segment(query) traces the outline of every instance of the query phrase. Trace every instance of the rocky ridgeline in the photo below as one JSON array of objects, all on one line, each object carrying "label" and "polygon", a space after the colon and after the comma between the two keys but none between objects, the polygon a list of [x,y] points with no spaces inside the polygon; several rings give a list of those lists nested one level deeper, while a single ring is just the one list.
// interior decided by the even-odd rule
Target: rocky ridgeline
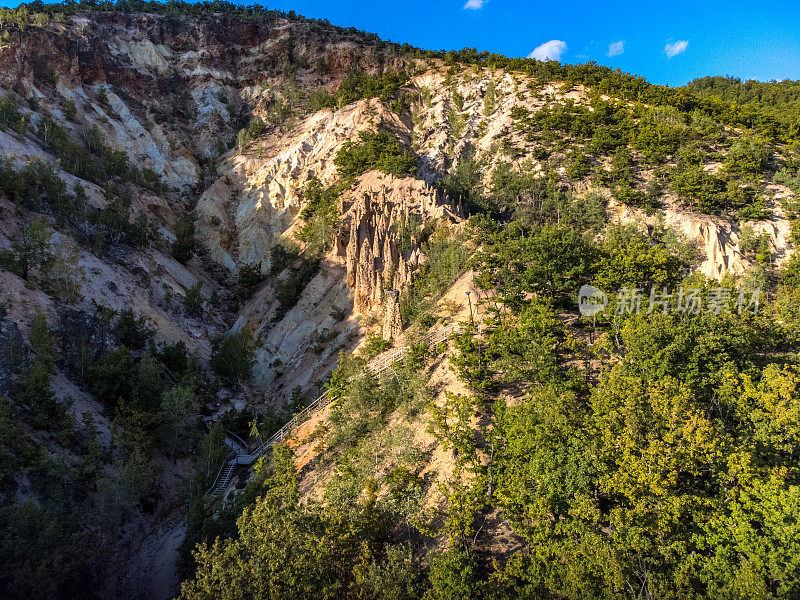
[{"label": "rocky ridgeline", "polygon": [[[95,125],[106,138],[138,164],[154,169],[169,186],[187,191],[199,183],[207,161],[214,159],[248,118],[251,106],[262,107],[275,98],[286,73],[290,71],[299,87],[335,85],[353,70],[402,69],[403,60],[362,42],[358,35],[344,35],[305,23],[274,17],[256,21],[233,19],[200,19],[136,13],[94,13],[41,27],[29,27],[18,43],[0,47],[0,88],[23,99],[38,98],[39,106],[32,111],[34,125],[45,110],[76,133]],[[75,120],[66,119],[61,100],[73,100],[77,111]],[[293,66],[299,59],[308,65],[304,70]]]}]

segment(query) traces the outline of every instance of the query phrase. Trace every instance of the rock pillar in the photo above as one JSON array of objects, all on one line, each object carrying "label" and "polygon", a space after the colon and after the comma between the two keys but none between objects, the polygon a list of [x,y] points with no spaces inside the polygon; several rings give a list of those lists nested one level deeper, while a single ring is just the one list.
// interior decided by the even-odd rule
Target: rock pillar
[{"label": "rock pillar", "polygon": [[398,338],[402,332],[402,322],[400,314],[399,301],[399,291],[394,289],[387,289],[385,292],[386,300],[383,330],[383,339],[388,341]]}]

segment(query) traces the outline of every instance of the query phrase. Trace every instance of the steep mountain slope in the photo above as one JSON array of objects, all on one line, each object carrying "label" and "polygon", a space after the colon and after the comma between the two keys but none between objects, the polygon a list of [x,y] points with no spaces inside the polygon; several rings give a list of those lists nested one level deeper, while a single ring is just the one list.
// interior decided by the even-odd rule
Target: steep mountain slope
[{"label": "steep mountain slope", "polygon": [[[567,394],[586,400],[604,362],[622,364],[634,338],[618,321],[601,322],[602,345],[575,314],[574,299],[588,272],[605,285],[676,284],[687,274],[704,287],[734,281],[770,288],[787,329],[793,328],[790,293],[775,286],[780,268],[791,264],[796,220],[797,165],[791,137],[716,100],[705,101],[592,66],[573,68],[485,55],[426,53],[294,15],[218,4],[162,6],[122,2],[114,12],[69,5],[39,13],[0,13],[0,349],[0,526],[8,533],[0,555],[14,565],[0,580],[11,597],[167,597],[177,591],[152,585],[135,571],[159,564],[157,582],[176,583],[179,539],[186,597],[215,597],[214,552],[202,550],[197,581],[189,554],[196,542],[264,540],[234,523],[245,508],[253,518],[310,520],[296,500],[364,510],[340,519],[380,535],[340,563],[361,565],[334,580],[364,582],[386,567],[384,543],[410,543],[409,565],[463,546],[470,568],[488,572],[492,558],[506,560],[534,542],[525,502],[509,482],[518,463],[506,463],[495,484],[494,459],[527,451],[497,438],[525,425],[503,420],[532,395],[564,377]],[[202,497],[228,452],[224,430],[255,444],[321,391],[324,382],[342,398],[307,424],[270,461],[237,473],[222,510]],[[386,349],[380,326],[389,289],[400,290],[398,313],[406,330],[392,342],[400,346],[437,327],[462,321],[465,330],[452,347],[415,349],[379,382],[362,375],[364,361]],[[59,573],[45,584],[27,576],[26,563]],[[255,496],[271,494],[285,505],[275,513]],[[28,553],[15,554],[26,538],[36,538]],[[740,354],[768,352],[755,342]],[[571,595],[548,580],[548,593]],[[563,263],[534,266],[555,256]]]},{"label": "steep mountain slope", "polygon": [[[326,376],[337,358],[330,350],[322,357],[312,352],[314,332],[339,323],[328,315],[335,304],[349,313],[352,297],[333,265],[316,276],[296,310],[275,321],[275,311],[262,306],[252,326],[283,350],[282,360],[311,355],[310,365],[282,391],[262,384],[271,376],[258,370],[257,387],[229,382],[218,384],[202,372],[175,371],[185,351],[204,369],[212,353],[212,343],[250,311],[236,296],[236,274],[194,245],[192,208],[213,179],[208,179],[255,105],[270,106],[298,56],[314,64],[291,82],[293,86],[336,84],[352,69],[392,67],[394,59],[361,43],[360,35],[343,35],[299,21],[274,17],[259,22],[203,20],[109,13],[80,15],[21,30],[11,24],[12,42],[0,48],[3,123],[0,132],[3,225],[0,247],[9,259],[2,267],[4,340],[3,393],[11,398],[10,440],[3,471],[3,503],[35,500],[41,507],[37,520],[59,519],[59,510],[80,510],[76,525],[92,528],[91,540],[120,555],[114,561],[88,567],[96,572],[85,580],[94,591],[119,598],[116,576],[140,537],[182,502],[196,466],[203,475],[191,486],[202,486],[218,450],[197,462],[202,425],[197,414],[248,406],[267,397],[278,410],[295,385],[307,386]],[[140,390],[104,389],[112,382],[98,374],[110,349],[130,347],[134,358],[106,377],[143,378],[141,363],[150,343],[159,361],[154,376],[168,388],[193,390],[182,421],[171,424],[165,404],[143,407]],[[38,422],[25,411],[41,412],[42,408],[20,403],[33,355],[26,351],[34,316],[43,313],[58,350],[48,383],[57,401],[51,418]],[[41,496],[47,476],[25,477],[31,466],[25,454],[37,448],[49,453],[52,464],[82,470],[96,442],[101,472],[80,485],[67,503]],[[32,225],[44,227],[47,248],[28,274],[19,267]],[[132,402],[140,417],[149,418],[144,442],[127,440],[133,424],[124,423],[119,402]],[[346,350],[359,340],[357,320],[349,319],[337,344]],[[134,336],[151,340],[132,343],[118,321],[132,309]],[[154,467],[124,467],[138,451],[148,456]],[[285,333],[300,321],[305,325],[294,334],[294,350],[286,345]],[[277,242],[282,229],[264,247],[264,270],[269,271],[269,247]],[[109,494],[126,476],[131,494]],[[181,443],[174,445],[165,429],[180,427]],[[153,497],[157,504],[142,511],[138,497]],[[316,315],[306,309],[319,296],[326,296]],[[276,362],[266,346],[258,350],[261,361]],[[2,585],[17,585],[16,594],[26,590],[24,583],[7,578]],[[66,571],[63,585],[73,586],[79,575]],[[260,95],[251,106],[247,90],[258,86]],[[272,291],[264,289],[249,303],[254,306]],[[198,222],[196,237],[205,240],[203,221]],[[177,351],[178,364],[166,358],[170,348]],[[63,428],[71,438],[53,436]],[[93,562],[93,554],[75,548]]]}]

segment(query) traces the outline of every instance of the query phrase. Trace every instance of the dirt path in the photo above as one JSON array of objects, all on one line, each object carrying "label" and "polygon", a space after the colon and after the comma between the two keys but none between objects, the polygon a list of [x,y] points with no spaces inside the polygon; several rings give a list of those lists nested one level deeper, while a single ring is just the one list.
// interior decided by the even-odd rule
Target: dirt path
[{"label": "dirt path", "polygon": [[178,551],[185,538],[187,531],[186,509],[181,507],[174,510],[150,532],[144,537],[139,547],[134,553],[120,589],[120,598],[135,598],[143,600],[168,600],[177,594],[180,581],[178,575],[177,567]]}]

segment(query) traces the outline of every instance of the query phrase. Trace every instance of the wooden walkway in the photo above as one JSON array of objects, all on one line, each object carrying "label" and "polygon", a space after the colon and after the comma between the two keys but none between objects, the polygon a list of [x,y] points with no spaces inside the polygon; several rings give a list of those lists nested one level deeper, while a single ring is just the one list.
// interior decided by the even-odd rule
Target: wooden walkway
[{"label": "wooden walkway", "polygon": [[[273,445],[286,439],[295,428],[306,421],[316,412],[323,409],[336,399],[331,392],[327,390],[306,407],[297,413],[284,425],[267,440],[250,453],[239,452],[232,458],[223,463],[212,485],[204,495],[216,499],[221,498],[230,483],[235,468],[239,465],[251,465],[267,452]],[[440,343],[459,331],[459,325],[455,323],[428,333],[416,339],[413,344],[391,349],[375,358],[367,364],[366,369],[369,373],[376,377],[396,363],[402,361],[414,346],[427,345],[434,348]]]}]

